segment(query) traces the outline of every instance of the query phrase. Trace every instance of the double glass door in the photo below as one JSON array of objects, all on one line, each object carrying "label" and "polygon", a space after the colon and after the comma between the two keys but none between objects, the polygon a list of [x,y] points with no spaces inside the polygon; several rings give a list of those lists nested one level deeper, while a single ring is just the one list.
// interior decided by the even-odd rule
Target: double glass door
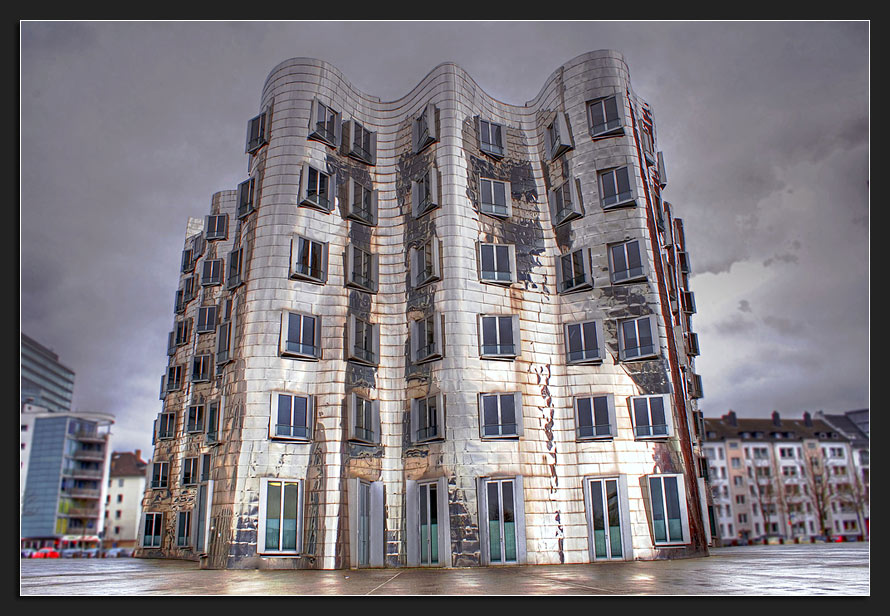
[{"label": "double glass door", "polygon": [[590,530],[594,559],[623,559],[622,538],[620,514],[619,483],[617,478],[599,478],[588,480],[591,526]]},{"label": "double glass door", "polygon": [[487,500],[488,540],[489,562],[494,564],[517,563],[517,544],[515,510],[515,483],[513,479],[488,480],[485,485]]}]

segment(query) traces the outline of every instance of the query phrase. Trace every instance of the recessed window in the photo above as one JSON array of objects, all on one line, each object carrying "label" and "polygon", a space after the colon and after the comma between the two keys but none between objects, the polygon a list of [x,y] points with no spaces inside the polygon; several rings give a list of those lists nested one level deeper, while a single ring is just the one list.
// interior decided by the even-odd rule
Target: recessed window
[{"label": "recessed window", "polygon": [[177,314],[181,314],[184,312],[187,305],[183,289],[178,289],[175,293],[174,312]]},{"label": "recessed window", "polygon": [[216,338],[216,361],[217,365],[222,365],[232,360],[232,354],[234,334],[234,304],[232,299],[227,299],[222,303],[220,311],[220,321],[217,327]]},{"label": "recessed window", "polygon": [[567,359],[568,363],[577,364],[600,363],[604,357],[602,326],[599,321],[587,321],[565,324],[565,338]]},{"label": "recessed window", "polygon": [[480,281],[508,284],[516,281],[516,267],[515,246],[511,244],[495,244],[479,243]]},{"label": "recessed window", "polygon": [[480,357],[492,359],[513,359],[520,354],[520,340],[519,315],[479,315],[480,349]]},{"label": "recessed window", "polygon": [[321,359],[321,322],[320,317],[290,312],[284,312],[281,317],[280,356],[303,359]]},{"label": "recessed window", "polygon": [[380,444],[380,429],[379,402],[375,400],[370,400],[354,393],[349,397],[350,405],[349,440],[360,442],[366,444]]},{"label": "recessed window", "polygon": [[341,130],[340,114],[317,99],[314,99],[311,106],[308,138],[318,140],[336,148],[340,144]]},{"label": "recessed window", "polygon": [[183,459],[182,485],[187,486],[197,484],[199,479],[198,472],[198,457],[188,457]]},{"label": "recessed window", "polygon": [[378,256],[351,243],[347,248],[346,279],[346,286],[359,289],[371,293],[376,293],[378,288],[379,274],[379,261]]},{"label": "recessed window", "polygon": [[583,211],[580,199],[580,193],[577,186],[577,180],[573,179],[569,179],[559,186],[549,191],[549,201],[551,213],[551,219],[553,224],[557,226],[583,216]]},{"label": "recessed window", "polygon": [[[212,444],[219,441],[220,410],[221,405],[219,399],[208,403],[207,426],[205,436],[205,444]],[[209,479],[209,476],[201,479],[203,480]],[[209,459],[209,455],[206,457]],[[208,471],[209,474],[209,466]]]},{"label": "recessed window", "polygon": [[218,215],[209,215],[205,217],[205,236],[207,240],[223,240],[227,238],[228,224],[228,214],[220,214]]},{"label": "recessed window", "polygon": [[427,146],[437,140],[436,108],[433,103],[428,103],[420,114],[415,119],[413,126],[413,137],[414,153],[419,152]]},{"label": "recessed window", "polygon": [[479,208],[480,212],[494,217],[503,218],[509,218],[512,214],[512,203],[510,183],[506,181],[498,180],[489,178],[479,177],[478,181],[479,189]]},{"label": "recessed window", "polygon": [[196,333],[207,333],[215,331],[217,322],[217,312],[218,308],[215,304],[211,306],[203,306],[199,307],[197,320]]},{"label": "recessed window", "polygon": [[613,284],[636,281],[645,279],[646,274],[641,255],[641,246],[639,240],[633,240],[609,246],[609,257],[610,279]]},{"label": "recessed window", "polygon": [[304,162],[300,179],[299,204],[314,208],[329,213],[335,206],[335,200],[337,184],[336,173],[326,173]]},{"label": "recessed window", "polygon": [[376,165],[376,132],[371,131],[354,119],[348,121],[343,124],[343,128],[344,132],[343,139],[347,146],[347,154],[351,157],[368,164],[372,165]]},{"label": "recessed window", "polygon": [[188,318],[182,320],[178,320],[175,325],[175,346],[181,346],[189,343],[192,319]]},{"label": "recessed window", "polygon": [[348,201],[349,205],[347,217],[361,223],[373,226],[377,224],[377,198],[378,192],[358,181],[350,177],[348,184]]},{"label": "recessed window", "polygon": [[238,218],[243,218],[255,210],[254,190],[255,182],[253,177],[239,184],[237,191],[238,195],[237,208],[237,214]]},{"label": "recessed window", "polygon": [[183,250],[181,258],[181,272],[185,273],[193,271],[195,260],[192,248],[187,249]]},{"label": "recessed window", "polygon": [[414,218],[417,218],[440,206],[439,205],[438,172],[434,165],[423,175],[412,183],[412,206]]},{"label": "recessed window", "polygon": [[601,204],[604,209],[635,204],[634,192],[631,186],[631,177],[630,168],[628,166],[612,169],[599,173],[599,179],[601,199]]},{"label": "recessed window", "polygon": [[202,265],[202,271],[201,286],[213,286],[221,284],[222,280],[223,263],[223,259],[206,259]]},{"label": "recessed window", "polygon": [[416,363],[440,359],[443,355],[443,318],[440,314],[431,316],[414,321],[411,340],[413,349],[412,354]]},{"label": "recessed window", "polygon": [[626,361],[656,357],[658,353],[657,340],[657,332],[654,315],[653,315],[619,321],[619,359]]},{"label": "recessed window", "polygon": [[557,259],[558,273],[558,293],[568,293],[593,288],[591,257],[589,249],[578,249],[562,255]]},{"label": "recessed window", "polygon": [[685,489],[682,475],[669,475],[649,475],[648,480],[651,518],[654,541],[655,545],[684,544],[689,543],[689,533]]},{"label": "recessed window", "polygon": [[444,395],[440,393],[413,399],[411,409],[411,439],[415,444],[444,438],[445,434],[444,429]]},{"label": "recessed window", "polygon": [[295,479],[261,478],[257,538],[257,550],[258,554],[283,555],[297,555],[301,552],[302,518],[302,481]]},{"label": "recessed window", "polygon": [[611,96],[593,101],[588,104],[588,113],[590,125],[590,133],[592,137],[601,137],[619,134],[623,132],[620,112],[619,114],[618,100],[616,96]]},{"label": "recessed window", "polygon": [[147,512],[144,517],[144,521],[142,547],[147,548],[161,548],[161,538],[163,534],[163,514],[158,512]]},{"label": "recessed window", "polygon": [[154,462],[153,466],[151,484],[151,489],[163,489],[168,487],[169,473],[169,462]]},{"label": "recessed window", "polygon": [[243,260],[244,256],[244,250],[242,246],[231,251],[228,256],[227,288],[232,289],[238,286],[244,282]]},{"label": "recessed window", "polygon": [[484,120],[477,116],[477,128],[479,139],[480,149],[484,152],[498,158],[503,157],[505,152],[504,132],[504,128],[502,124],[492,122]]},{"label": "recessed window", "polygon": [[641,119],[638,123],[640,140],[643,148],[644,156],[648,165],[652,165],[656,164],[657,160],[654,141],[653,131],[652,127],[648,125]]},{"label": "recessed window", "polygon": [[574,398],[576,435],[576,440],[586,440],[609,439],[614,438],[616,434],[616,427],[614,399],[611,394],[580,397]]},{"label": "recessed window", "polygon": [[514,438],[522,435],[522,408],[521,393],[517,392],[509,393],[479,393],[479,403],[481,432],[482,438]]},{"label": "recessed window", "polygon": [[186,429],[186,433],[198,433],[204,431],[204,415],[205,407],[202,403],[188,406]]},{"label": "recessed window", "polygon": [[306,395],[298,395],[286,393],[273,393],[271,397],[271,414],[270,437],[280,439],[289,439],[308,440],[311,434],[312,416],[314,409],[314,397]]},{"label": "recessed window", "polygon": [[547,127],[546,134],[549,157],[552,160],[556,158],[565,152],[573,148],[571,140],[571,133],[569,129],[565,113],[557,112],[553,122]]},{"label": "recessed window", "polygon": [[369,365],[377,365],[379,361],[379,326],[355,315],[349,315],[347,322],[347,359]]},{"label": "recessed window", "polygon": [[269,112],[265,109],[262,113],[256,116],[249,121],[248,125],[246,147],[246,153],[254,154],[260,147],[268,143],[269,138],[269,132],[270,124],[267,117]]},{"label": "recessed window", "polygon": [[650,438],[669,437],[672,432],[670,418],[670,400],[668,395],[661,394],[657,395],[636,396],[629,399],[634,430],[635,438]]},{"label": "recessed window", "polygon": [[196,274],[191,276],[188,276],[183,279],[182,301],[186,304],[195,298],[197,294],[198,284],[198,278]]},{"label": "recessed window", "polygon": [[682,311],[687,314],[692,314],[696,313],[696,309],[694,295],[691,291],[681,289],[680,294],[681,303]]},{"label": "recessed window", "polygon": [[291,243],[291,278],[324,284],[327,279],[328,247],[327,243],[300,236],[293,236]]},{"label": "recessed window", "polygon": [[192,365],[191,382],[197,383],[210,381],[212,373],[213,357],[211,354],[203,354],[194,356]]},{"label": "recessed window", "polygon": [[439,241],[434,235],[418,247],[412,247],[410,251],[411,267],[411,277],[415,288],[419,287],[434,281],[441,279],[441,262]]}]

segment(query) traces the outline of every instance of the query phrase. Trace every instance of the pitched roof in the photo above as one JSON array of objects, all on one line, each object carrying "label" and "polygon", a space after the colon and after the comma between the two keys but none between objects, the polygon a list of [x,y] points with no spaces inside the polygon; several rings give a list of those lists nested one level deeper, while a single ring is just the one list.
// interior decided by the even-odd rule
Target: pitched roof
[{"label": "pitched roof", "polygon": [[146,474],[147,462],[143,461],[138,455],[142,453],[137,450],[137,452],[112,452],[109,474],[110,477],[139,476],[143,476]]},{"label": "pitched roof", "polygon": [[739,439],[761,441],[799,441],[805,439],[815,439],[827,441],[844,441],[849,440],[838,430],[820,419],[812,419],[812,425],[808,425],[804,420],[792,420],[782,419],[777,426],[772,419],[750,418],[735,418],[736,425],[731,424],[728,416],[719,418],[704,418],[706,436],[705,441],[732,439]]}]

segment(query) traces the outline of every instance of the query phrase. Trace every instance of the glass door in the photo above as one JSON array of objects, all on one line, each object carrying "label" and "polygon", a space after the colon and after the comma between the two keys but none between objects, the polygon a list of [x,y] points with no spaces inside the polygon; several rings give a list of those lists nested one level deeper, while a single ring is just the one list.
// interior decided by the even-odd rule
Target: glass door
[{"label": "glass door", "polygon": [[359,521],[358,532],[358,544],[359,566],[370,566],[370,528],[371,506],[371,487],[369,483],[363,482],[359,482],[359,510],[358,517]]},{"label": "glass door", "polygon": [[503,480],[491,480],[486,482],[486,491],[488,508],[489,560],[491,564],[517,563],[514,488],[514,480],[510,479]]},{"label": "glass door", "polygon": [[438,489],[437,484],[431,483],[419,486],[420,539],[420,559],[421,565],[439,565],[438,529]]}]

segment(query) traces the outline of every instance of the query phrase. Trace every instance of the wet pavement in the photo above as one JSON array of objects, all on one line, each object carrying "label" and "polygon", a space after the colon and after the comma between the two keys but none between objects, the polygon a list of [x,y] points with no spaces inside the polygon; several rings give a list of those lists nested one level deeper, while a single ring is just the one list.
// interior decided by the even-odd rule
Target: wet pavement
[{"label": "wet pavement", "polygon": [[20,591],[21,596],[200,595],[243,595],[266,596],[293,595],[373,595],[394,596],[417,595],[677,595],[866,596],[870,594],[869,543],[839,543],[712,548],[710,557],[668,561],[643,561],[551,566],[528,566],[452,569],[388,569],[337,571],[200,570],[196,562],[134,559],[79,559],[21,560]]}]

